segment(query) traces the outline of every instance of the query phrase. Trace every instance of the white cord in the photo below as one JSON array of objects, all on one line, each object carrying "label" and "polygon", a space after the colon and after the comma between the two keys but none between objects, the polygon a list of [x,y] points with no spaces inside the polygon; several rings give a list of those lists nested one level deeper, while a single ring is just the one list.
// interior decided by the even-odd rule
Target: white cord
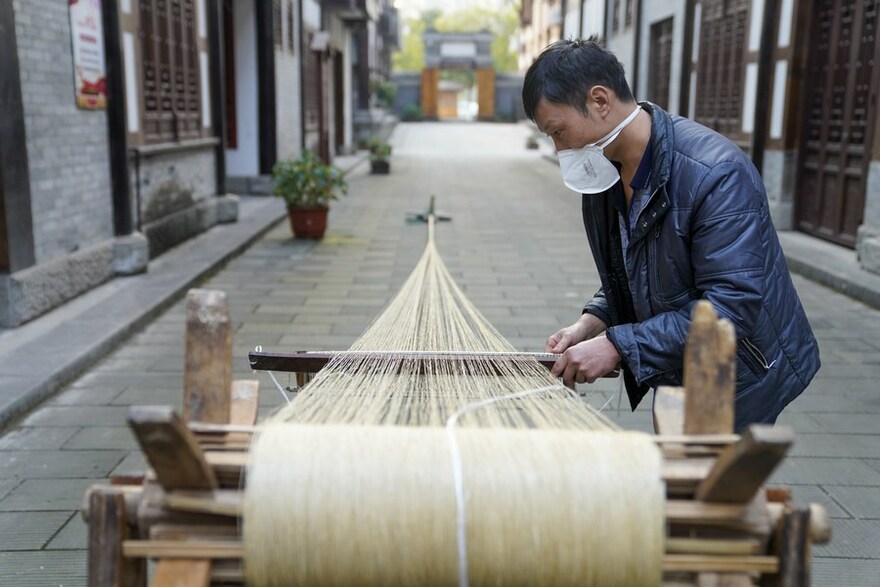
[{"label": "white cord", "polygon": [[[290,404],[291,402],[288,395],[286,390],[278,381],[274,375],[271,371],[266,371],[278,390],[279,392],[287,403]],[[257,345],[254,350],[254,352],[258,353],[262,352],[262,345]]]},{"label": "white cord", "polygon": [[446,427],[453,470],[453,479],[456,503],[456,520],[459,569],[459,587],[469,587],[468,573],[466,526],[466,511],[463,482],[463,468],[459,446],[453,430],[458,422],[459,417],[468,411],[480,408],[503,400],[514,399],[558,389],[558,384],[541,388],[522,391],[469,404],[459,409],[447,420]]}]

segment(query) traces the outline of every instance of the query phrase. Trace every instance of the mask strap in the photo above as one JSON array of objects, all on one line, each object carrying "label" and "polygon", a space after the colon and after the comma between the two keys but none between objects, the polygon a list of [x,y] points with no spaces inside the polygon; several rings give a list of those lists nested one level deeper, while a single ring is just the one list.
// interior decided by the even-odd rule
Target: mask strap
[{"label": "mask strap", "polygon": [[625,127],[634,120],[641,108],[641,107],[637,105],[633,112],[603,139],[594,144],[595,147],[602,149],[615,140]]}]

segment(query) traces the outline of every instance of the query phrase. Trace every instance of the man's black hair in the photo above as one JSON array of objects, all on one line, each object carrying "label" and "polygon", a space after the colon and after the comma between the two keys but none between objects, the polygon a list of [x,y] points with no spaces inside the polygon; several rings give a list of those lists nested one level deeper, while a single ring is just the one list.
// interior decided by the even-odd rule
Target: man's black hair
[{"label": "man's black hair", "polygon": [[535,109],[542,98],[554,103],[568,104],[587,116],[587,93],[594,85],[602,85],[612,90],[622,102],[630,102],[635,100],[626,80],[622,65],[614,55],[603,48],[595,36],[588,39],[559,40],[546,47],[529,68],[524,79],[522,98],[525,112],[529,119],[535,121]]}]

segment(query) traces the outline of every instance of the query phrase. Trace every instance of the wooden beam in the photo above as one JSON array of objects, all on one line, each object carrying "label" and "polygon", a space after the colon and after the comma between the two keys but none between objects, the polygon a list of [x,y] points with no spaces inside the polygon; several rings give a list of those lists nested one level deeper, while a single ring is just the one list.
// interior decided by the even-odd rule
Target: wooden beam
[{"label": "wooden beam", "polygon": [[232,326],[228,311],[225,292],[214,290],[191,289],[187,294],[186,305],[185,369],[184,380],[183,415],[186,421],[199,421],[217,423],[228,423],[230,416],[230,392],[232,380]]},{"label": "wooden beam", "polygon": [[229,421],[230,424],[239,425],[252,425],[256,423],[259,405],[259,380],[236,380],[232,382]]},{"label": "wooden beam", "polygon": [[655,432],[659,435],[684,435],[685,390],[679,387],[661,386],[656,389],[653,407],[653,415]]},{"label": "wooden beam", "polygon": [[788,508],[785,512],[777,527],[777,531],[771,546],[772,551],[778,556],[780,562],[777,576],[765,583],[777,587],[810,587],[810,510],[806,508]]},{"label": "wooden beam", "polygon": [[739,442],[728,447],[719,457],[709,474],[699,485],[696,492],[696,499],[708,502],[745,503],[752,499],[775,468],[784,458],[794,439],[794,434],[791,429],[783,426],[752,425],[745,432]]},{"label": "wooden beam", "polygon": [[684,434],[721,434],[733,432],[736,353],[736,340],[732,324],[726,319],[719,320],[715,310],[708,300],[700,300],[695,305],[685,350],[684,367],[685,406],[684,415]]},{"label": "wooden beam", "polygon": [[131,409],[128,421],[148,461],[155,472],[158,482],[167,490],[181,489],[200,490],[209,490],[217,488],[217,481],[195,437],[187,428],[172,407],[152,406],[136,406]]},{"label": "wooden beam", "polygon": [[[416,351],[401,352],[385,351],[300,351],[292,353],[253,352],[248,353],[251,369],[281,372],[316,373],[339,355],[365,359],[371,357],[386,359],[393,357],[409,362],[431,362],[444,361],[481,362],[489,363],[533,358],[549,370],[559,358],[559,354],[526,352],[494,353],[490,352],[480,353]],[[619,371],[615,370],[605,376],[611,378],[619,376]]]},{"label": "wooden beam", "polygon": [[156,566],[151,587],[209,587],[211,580],[211,561],[207,559],[160,559]]},{"label": "wooden beam", "polygon": [[125,540],[121,546],[125,557],[142,558],[193,559],[228,559],[241,558],[244,553],[244,547],[242,543],[237,541],[215,540],[188,541],[174,540]]},{"label": "wooden beam", "polygon": [[122,543],[132,537],[126,510],[125,494],[110,488],[105,487],[89,492],[88,550],[88,587],[142,587],[146,585],[146,561],[126,559],[123,555]]},{"label": "wooden beam", "polygon": [[777,558],[772,556],[740,556],[672,554],[664,555],[663,566],[663,572],[731,572],[738,573],[742,572],[775,573],[779,567],[779,562]]}]

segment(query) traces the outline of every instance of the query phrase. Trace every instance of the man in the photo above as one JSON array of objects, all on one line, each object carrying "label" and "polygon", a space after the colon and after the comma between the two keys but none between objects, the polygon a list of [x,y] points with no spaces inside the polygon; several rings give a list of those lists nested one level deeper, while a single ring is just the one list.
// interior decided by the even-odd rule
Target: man
[{"label": "man", "polygon": [[523,99],[526,114],[554,141],[565,185],[582,195],[583,221],[602,287],[584,308],[580,320],[549,337],[545,350],[562,354],[552,370],[568,384],[594,381],[620,365],[633,410],[652,386],[681,385],[684,348],[693,306],[700,298],[710,300],[720,315],[732,320],[737,336],[735,427],[737,431],[752,423],[774,423],[781,410],[804,390],[820,366],[818,347],[790,277],[769,213],[765,189],[758,172],[740,148],[714,131],[648,103],[636,104],[618,60],[592,40],[569,40],[552,43],[531,65],[524,80]]}]

